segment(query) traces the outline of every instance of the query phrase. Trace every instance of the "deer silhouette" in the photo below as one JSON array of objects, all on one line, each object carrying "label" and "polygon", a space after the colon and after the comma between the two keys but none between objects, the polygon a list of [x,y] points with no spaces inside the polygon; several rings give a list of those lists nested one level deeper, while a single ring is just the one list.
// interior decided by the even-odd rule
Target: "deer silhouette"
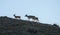
[{"label": "deer silhouette", "polygon": [[30,15],[27,15],[26,13],[25,17],[27,17],[29,19],[33,19],[34,21],[37,20],[38,22],[38,18],[34,16]]},{"label": "deer silhouette", "polygon": [[34,17],[33,19],[37,21],[39,21],[38,17]]},{"label": "deer silhouette", "polygon": [[28,19],[32,19],[36,16],[28,15],[30,16],[26,15],[24,16],[27,17]]},{"label": "deer silhouette", "polygon": [[21,16],[17,16],[14,14],[13,16],[16,18],[21,18]]}]

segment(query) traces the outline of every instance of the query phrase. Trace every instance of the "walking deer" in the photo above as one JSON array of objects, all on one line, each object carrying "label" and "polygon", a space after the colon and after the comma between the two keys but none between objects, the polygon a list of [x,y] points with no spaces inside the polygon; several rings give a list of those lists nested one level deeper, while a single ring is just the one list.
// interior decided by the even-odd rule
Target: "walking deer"
[{"label": "walking deer", "polygon": [[34,17],[33,19],[37,21],[39,21],[38,17]]},{"label": "walking deer", "polygon": [[24,16],[27,17],[29,19],[33,19],[34,21],[37,20],[38,22],[38,18],[34,16],[30,15],[29,16],[27,15]]},{"label": "walking deer", "polygon": [[13,16],[16,18],[21,18],[21,16],[17,16],[14,14]]}]

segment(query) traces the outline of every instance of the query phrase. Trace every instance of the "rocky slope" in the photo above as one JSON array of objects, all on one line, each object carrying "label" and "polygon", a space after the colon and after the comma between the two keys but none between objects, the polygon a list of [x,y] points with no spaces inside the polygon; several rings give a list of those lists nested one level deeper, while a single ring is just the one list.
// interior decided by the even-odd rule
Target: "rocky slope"
[{"label": "rocky slope", "polygon": [[56,26],[48,24],[47,24],[36,22],[24,20],[11,18],[4,16],[6,17],[1,16],[3,17],[0,17],[0,35],[60,35],[60,27],[59,27],[55,25]]}]

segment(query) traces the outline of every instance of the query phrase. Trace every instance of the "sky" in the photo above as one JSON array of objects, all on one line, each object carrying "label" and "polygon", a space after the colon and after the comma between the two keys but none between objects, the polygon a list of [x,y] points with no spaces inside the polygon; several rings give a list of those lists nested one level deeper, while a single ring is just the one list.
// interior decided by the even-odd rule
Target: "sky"
[{"label": "sky", "polygon": [[57,23],[55,24],[60,25],[60,0],[0,0],[0,16],[7,16],[13,18],[14,17],[13,14],[15,14],[22,17],[20,18],[26,20],[28,19],[24,16],[27,14],[28,15],[33,15],[39,18],[39,22],[43,23],[52,24]]}]

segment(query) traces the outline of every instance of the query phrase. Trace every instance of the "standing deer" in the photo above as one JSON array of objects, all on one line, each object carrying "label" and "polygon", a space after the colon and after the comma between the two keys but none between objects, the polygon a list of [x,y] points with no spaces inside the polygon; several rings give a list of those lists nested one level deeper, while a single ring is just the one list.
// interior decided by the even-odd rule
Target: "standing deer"
[{"label": "standing deer", "polygon": [[26,15],[24,16],[27,17],[29,19],[34,19],[32,18],[36,16],[28,15],[30,16]]},{"label": "standing deer", "polygon": [[30,15],[29,16],[27,15],[24,16],[27,17],[29,19],[33,19],[34,21],[37,20],[38,22],[38,18],[34,16]]},{"label": "standing deer", "polygon": [[34,17],[33,19],[37,21],[39,21],[38,17]]},{"label": "standing deer", "polygon": [[21,16],[17,16],[14,14],[13,16],[16,18],[21,18]]}]

